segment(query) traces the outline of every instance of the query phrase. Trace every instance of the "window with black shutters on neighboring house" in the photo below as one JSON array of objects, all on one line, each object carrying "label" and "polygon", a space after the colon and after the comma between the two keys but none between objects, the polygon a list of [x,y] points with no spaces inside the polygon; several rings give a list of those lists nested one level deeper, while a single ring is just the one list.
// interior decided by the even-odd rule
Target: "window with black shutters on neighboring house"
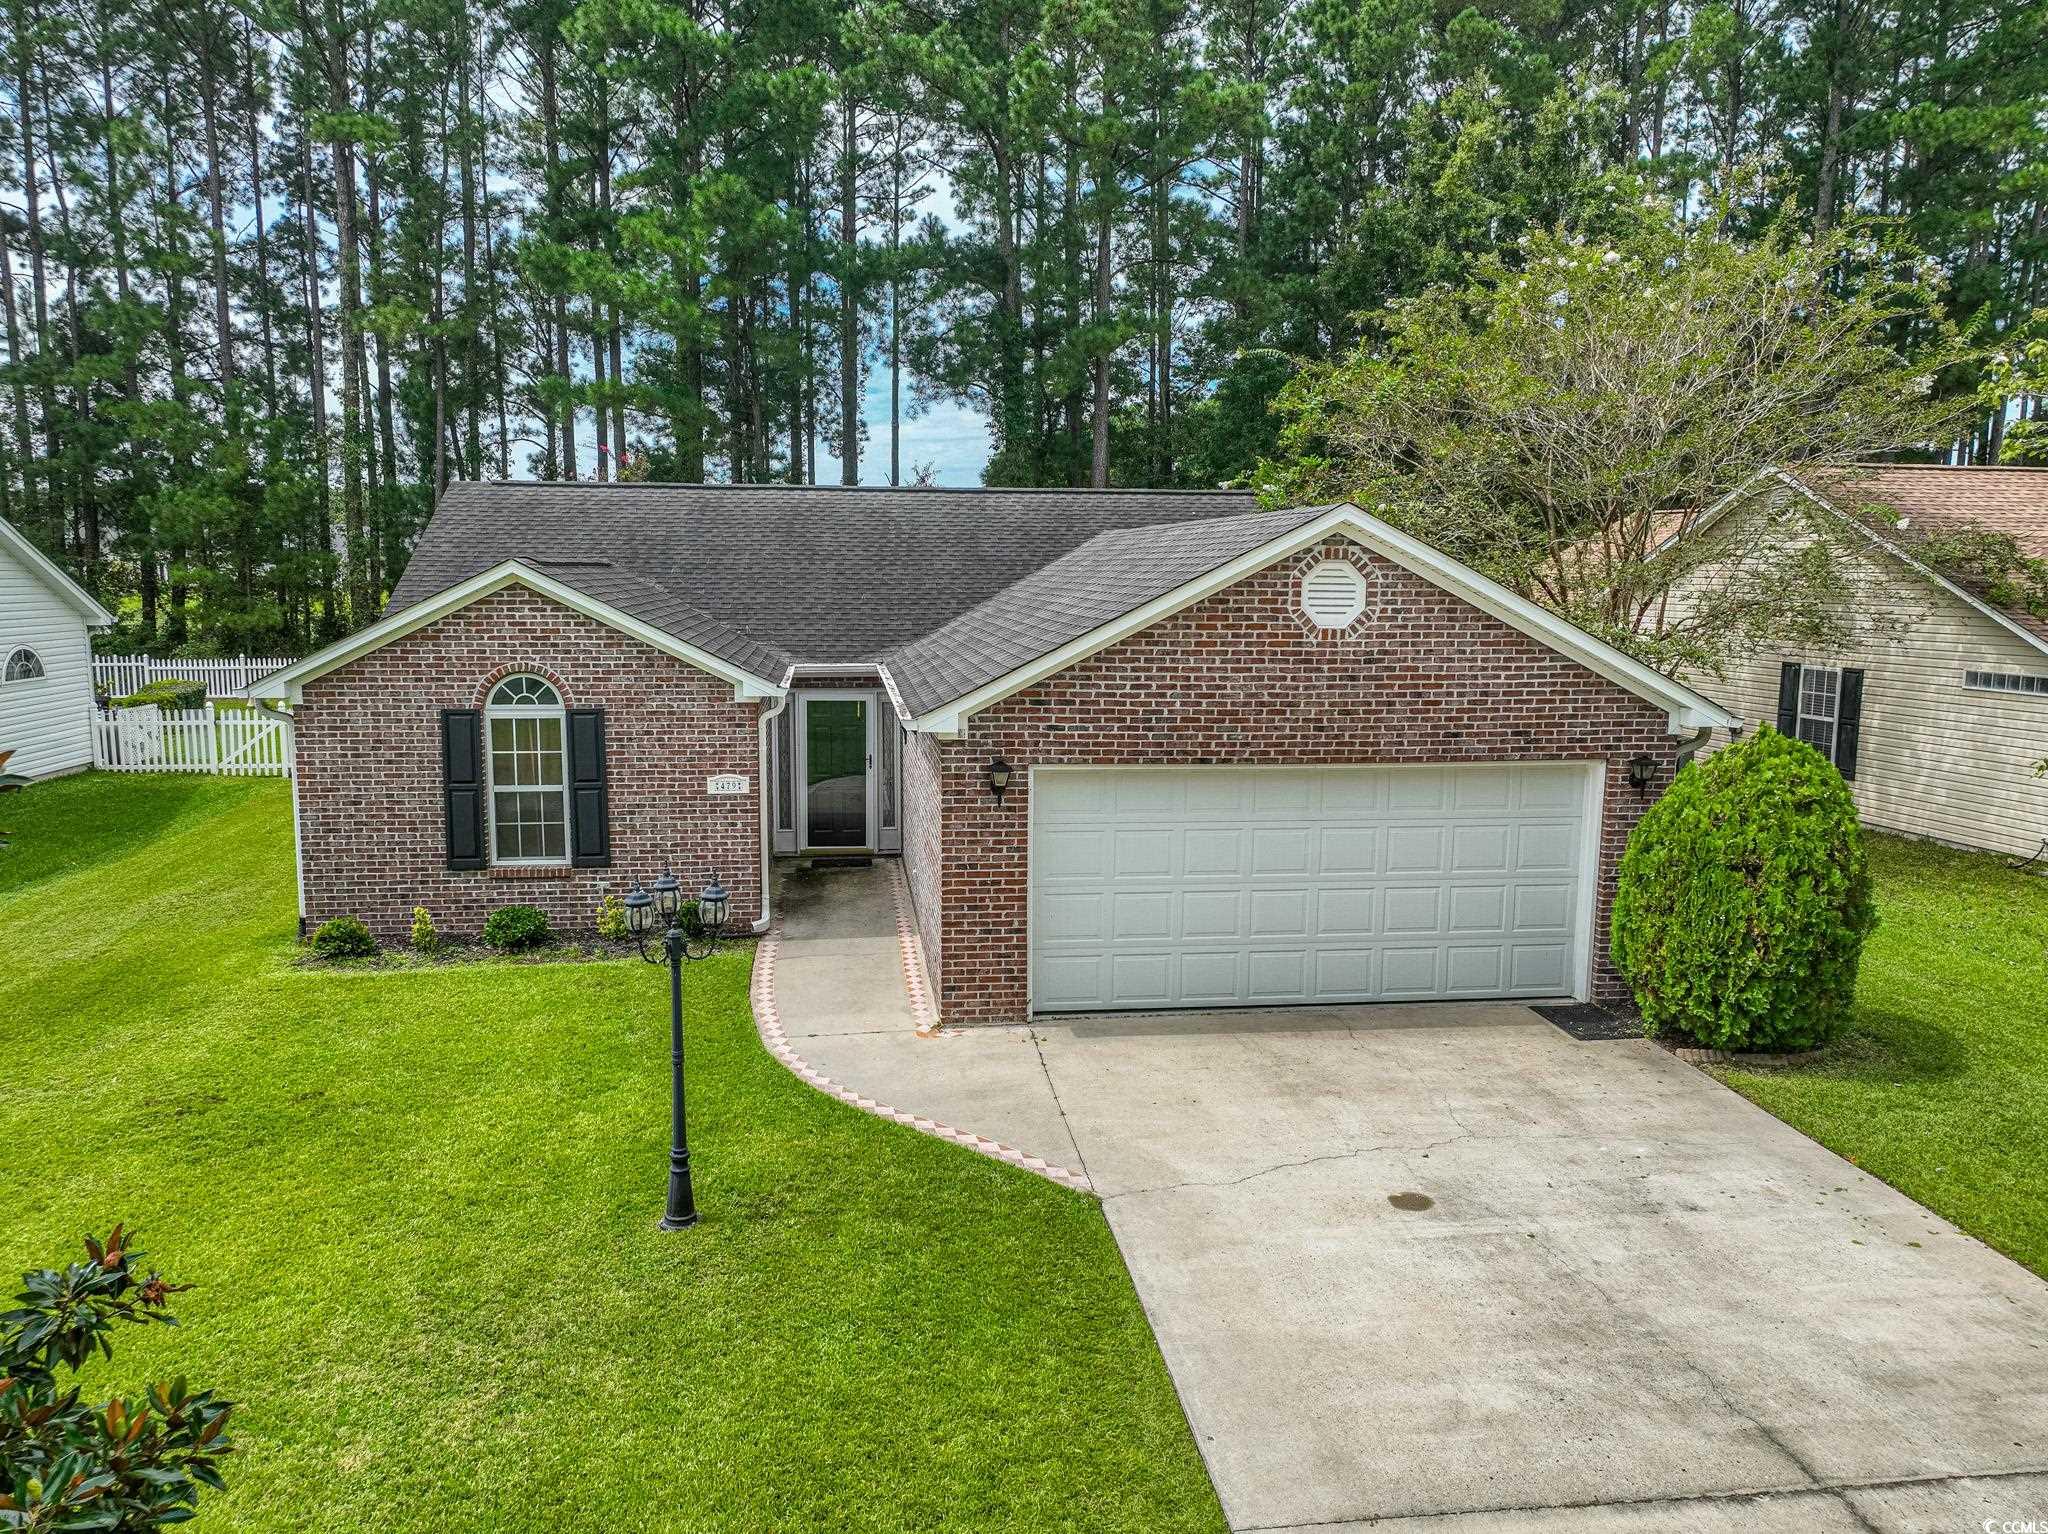
[{"label": "window with black shutters on neighboring house", "polygon": [[1861,669],[1788,661],[1782,663],[1777,729],[1812,746],[1834,764],[1845,779],[1854,780],[1859,751],[1864,673]]}]

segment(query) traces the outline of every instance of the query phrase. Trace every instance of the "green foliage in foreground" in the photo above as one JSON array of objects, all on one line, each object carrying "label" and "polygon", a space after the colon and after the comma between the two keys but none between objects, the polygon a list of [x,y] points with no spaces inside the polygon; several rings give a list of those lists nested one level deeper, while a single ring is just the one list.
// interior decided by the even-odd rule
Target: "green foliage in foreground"
[{"label": "green foliage in foreground", "polygon": [[2043,955],[2048,952],[2048,879],[2008,870],[2003,858],[1871,834],[1867,850],[1882,922],[1865,947],[1855,1012],[1846,1031],[1816,1064],[1783,1069],[1715,1071],[1729,1085],[1861,1167],[2048,1278],[2048,1137],[2040,1132],[2041,1105],[2048,1100],[2048,1028],[2043,1021]]},{"label": "green foliage in foreground", "polygon": [[482,930],[483,941],[489,946],[504,951],[520,951],[538,948],[550,938],[550,923],[545,912],[531,905],[515,904],[496,909],[486,917]]},{"label": "green foliage in foreground", "polygon": [[1644,815],[1628,839],[1612,913],[1612,957],[1632,986],[1649,1034],[1675,1034],[1715,1049],[1801,1051],[1833,1037],[1851,1009],[1863,941],[1877,920],[1854,801],[1838,772],[1814,748],[1766,727],[1681,771],[1669,790]]},{"label": "green foliage in foreground", "polygon": [[140,1397],[117,1396],[95,1405],[85,1399],[71,1377],[96,1355],[111,1360],[115,1326],[176,1325],[167,1308],[170,1294],[191,1286],[171,1284],[154,1271],[137,1272],[141,1255],[117,1224],[104,1242],[87,1235],[84,1261],[26,1272],[15,1308],[0,1314],[0,1527],[30,1531],[104,1531],[108,1534],[144,1534],[189,1520],[204,1488],[225,1491],[218,1462],[234,1450],[225,1432],[232,1406],[208,1391],[192,1391],[183,1378],[153,1384]]},{"label": "green foliage in foreground", "polygon": [[205,1531],[763,1530],[1222,1530],[1224,1521],[1099,1207],[1051,1184],[853,1110],[804,1086],[761,1050],[746,1005],[750,950],[737,945],[689,969],[691,1128],[703,1225],[681,1238],[658,1233],[668,1128],[666,975],[636,961],[328,969],[294,966],[289,786],[279,781],[90,774],[33,788],[8,805],[15,848],[0,855],[0,947],[20,961],[0,965],[0,1056],[35,1068],[0,1075],[0,1142],[39,1150],[0,1158],[0,1272],[23,1269],[121,1217],[146,1225],[158,1261],[204,1281],[180,1302],[181,1331],[146,1330],[122,1359],[123,1377],[189,1372],[237,1400],[234,1490],[202,1513]]}]

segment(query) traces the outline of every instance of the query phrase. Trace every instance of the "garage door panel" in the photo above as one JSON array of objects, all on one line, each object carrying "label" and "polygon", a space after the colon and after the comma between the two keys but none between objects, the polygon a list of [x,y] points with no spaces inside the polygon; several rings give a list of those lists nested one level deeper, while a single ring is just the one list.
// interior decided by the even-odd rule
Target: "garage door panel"
[{"label": "garage door panel", "polygon": [[1432,945],[1425,947],[1397,947],[1383,950],[1381,957],[1381,995],[1393,999],[1429,998],[1440,994],[1439,963],[1442,957],[1441,949]]},{"label": "garage door panel", "polygon": [[1235,950],[1210,952],[1187,952],[1180,955],[1178,1004],[1232,1004],[1240,1001],[1244,991],[1242,972],[1243,955]]},{"label": "garage door panel", "polygon": [[1459,885],[1449,891],[1449,931],[1456,934],[1495,933],[1505,934],[1507,927],[1508,892],[1504,885]]},{"label": "garage door panel", "polygon": [[1049,770],[1034,777],[1031,864],[1033,1005],[1047,1011],[1572,994],[1582,972],[1588,772],[1578,764],[1504,764],[1482,768]]},{"label": "garage door panel", "polygon": [[1175,937],[1175,895],[1168,891],[1141,892],[1119,891],[1114,896],[1113,937],[1119,941],[1137,940],[1152,943],[1165,942]]},{"label": "garage door panel", "polygon": [[1185,831],[1183,842],[1183,870],[1189,878],[1222,877],[1238,877],[1245,871],[1243,861],[1244,833],[1236,828],[1196,826]]},{"label": "garage door panel", "polygon": [[1305,889],[1279,890],[1253,889],[1249,902],[1249,936],[1260,939],[1288,936],[1302,938],[1309,936],[1309,891]]},{"label": "garage door panel", "polygon": [[1175,833],[1167,828],[1138,830],[1120,830],[1114,834],[1114,874],[1117,879],[1169,877],[1174,871]]},{"label": "garage door panel", "polygon": [[1320,937],[1346,937],[1370,934],[1377,930],[1378,890],[1372,887],[1324,888],[1317,891],[1316,935]]},{"label": "garage door panel", "polygon": [[1506,872],[1510,865],[1512,828],[1504,824],[1464,825],[1453,827],[1451,871],[1458,873],[1485,872]]},{"label": "garage door panel", "polygon": [[1443,890],[1439,885],[1389,887],[1383,893],[1383,915],[1382,930],[1391,934],[1435,934],[1441,929]]},{"label": "garage door panel", "polygon": [[1305,1000],[1309,997],[1309,977],[1310,953],[1301,949],[1255,950],[1248,955],[1247,975],[1249,1000],[1258,1003]]},{"label": "garage door panel", "polygon": [[1055,891],[1044,894],[1039,901],[1038,936],[1053,942],[1075,939],[1093,942],[1108,936],[1104,922],[1105,895],[1094,892]]},{"label": "garage door panel", "polygon": [[1251,874],[1255,877],[1297,877],[1310,872],[1310,831],[1304,826],[1258,827],[1251,832]]},{"label": "garage door panel", "polygon": [[1110,831],[1076,829],[1049,831],[1033,838],[1034,870],[1046,882],[1102,879],[1111,872]]},{"label": "garage door panel", "polygon": [[1558,883],[1516,885],[1514,892],[1514,927],[1517,932],[1528,932],[1543,929],[1565,930],[1573,920],[1572,901],[1574,890],[1573,885]]},{"label": "garage door panel", "polygon": [[1506,956],[1503,944],[1457,945],[1446,949],[1446,990],[1448,994],[1467,997],[1498,995],[1506,986]]},{"label": "garage door panel", "polygon": [[1577,823],[1551,822],[1547,823],[1526,823],[1519,827],[1515,866],[1519,872],[1544,871],[1570,871],[1575,867],[1580,851],[1580,830]]},{"label": "garage door panel", "polygon": [[1326,878],[1380,872],[1379,858],[1380,837],[1378,828],[1369,826],[1338,825],[1324,827],[1320,833],[1316,872]]},{"label": "garage door panel", "polygon": [[1110,956],[1110,990],[1115,1006],[1169,1006],[1174,999],[1170,981],[1178,956],[1167,952],[1115,953]]},{"label": "garage door panel", "polygon": [[1379,992],[1376,980],[1376,952],[1371,949],[1320,950],[1315,957],[1315,993],[1318,999],[1338,1001],[1362,1001],[1371,999]]},{"label": "garage door panel", "polygon": [[1444,858],[1445,828],[1433,825],[1396,825],[1386,828],[1384,872],[1395,874],[1438,873],[1445,871]]},{"label": "garage door panel", "polygon": [[1525,993],[1563,994],[1571,989],[1569,970],[1571,947],[1567,942],[1549,944],[1515,944],[1510,951],[1509,987]]}]

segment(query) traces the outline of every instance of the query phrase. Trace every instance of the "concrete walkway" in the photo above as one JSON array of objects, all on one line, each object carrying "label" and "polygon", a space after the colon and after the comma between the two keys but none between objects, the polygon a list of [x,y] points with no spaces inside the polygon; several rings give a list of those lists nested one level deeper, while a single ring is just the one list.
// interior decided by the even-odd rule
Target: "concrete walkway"
[{"label": "concrete walkway", "polygon": [[791,1049],[859,1099],[990,1138],[1088,1182],[1102,1198],[1231,1524],[1240,1534],[1348,1534],[1349,1530],[1948,1531],[2048,1520],[2048,1285],[1650,1044],[1577,1044],[1521,1007],[1468,1005],[1078,1019],[920,1039],[903,972],[895,869],[792,876],[772,972]]}]

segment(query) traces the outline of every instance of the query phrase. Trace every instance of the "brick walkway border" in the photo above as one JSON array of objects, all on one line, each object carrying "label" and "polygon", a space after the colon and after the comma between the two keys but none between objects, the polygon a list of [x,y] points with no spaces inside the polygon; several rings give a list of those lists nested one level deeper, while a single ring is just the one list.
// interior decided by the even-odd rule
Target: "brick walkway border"
[{"label": "brick walkway border", "polygon": [[[756,949],[751,991],[752,1009],[760,1038],[771,1055],[807,1084],[858,1109],[1036,1174],[1063,1187],[1093,1196],[1094,1188],[1085,1175],[981,1135],[891,1107],[830,1079],[807,1063],[787,1039],[780,1017],[774,981],[782,936],[780,915]],[[936,1027],[908,899],[907,885],[898,863],[891,859],[890,872],[904,976],[918,1038],[941,1043],[959,1033]]]}]

